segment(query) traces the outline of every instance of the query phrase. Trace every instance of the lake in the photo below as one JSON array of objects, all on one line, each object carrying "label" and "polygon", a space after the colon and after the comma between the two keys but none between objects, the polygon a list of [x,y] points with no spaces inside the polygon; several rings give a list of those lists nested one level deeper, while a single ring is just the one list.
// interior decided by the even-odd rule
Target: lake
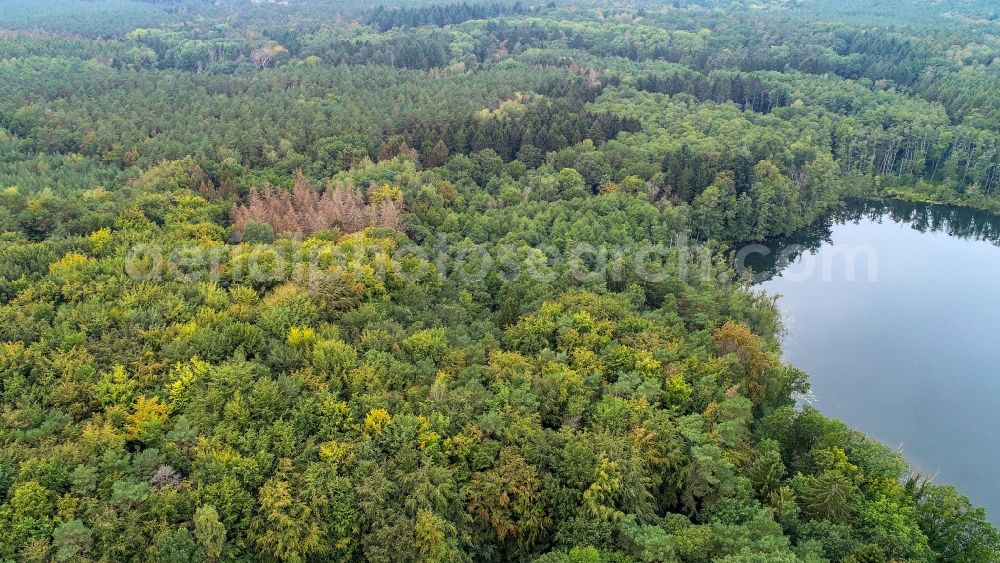
[{"label": "lake", "polygon": [[952,207],[894,202],[886,204],[855,204],[832,215],[828,220],[792,237],[772,241],[751,250],[749,263],[759,275],[759,287],[776,296],[788,330],[783,343],[785,359],[810,374],[814,407],[900,450],[915,469],[941,483],[954,484],[977,504],[983,505],[994,524],[1000,522],[1000,481],[996,476],[1000,457],[1000,219],[984,213]]}]

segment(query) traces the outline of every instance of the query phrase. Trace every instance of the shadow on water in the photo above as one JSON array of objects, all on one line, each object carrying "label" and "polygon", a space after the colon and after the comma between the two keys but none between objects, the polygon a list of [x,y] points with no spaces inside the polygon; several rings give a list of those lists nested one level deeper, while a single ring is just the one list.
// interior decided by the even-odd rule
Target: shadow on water
[{"label": "shadow on water", "polygon": [[814,254],[825,244],[831,243],[833,225],[846,224],[858,224],[864,221],[879,223],[889,221],[907,226],[921,233],[942,232],[957,238],[990,242],[1000,247],[1000,218],[988,212],[954,206],[891,200],[886,201],[852,201],[828,214],[817,222],[791,235],[769,239],[760,243],[763,248],[746,256],[742,265],[756,273],[755,282],[759,284],[771,280],[805,253]]}]

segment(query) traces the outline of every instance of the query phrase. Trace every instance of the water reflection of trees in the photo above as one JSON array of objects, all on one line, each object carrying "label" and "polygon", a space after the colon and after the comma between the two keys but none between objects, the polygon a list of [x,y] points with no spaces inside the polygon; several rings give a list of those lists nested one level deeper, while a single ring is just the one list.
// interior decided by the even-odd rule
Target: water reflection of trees
[{"label": "water reflection of trees", "polygon": [[952,206],[896,201],[891,202],[860,202],[850,204],[832,214],[826,221],[829,224],[852,222],[858,222],[863,219],[875,222],[882,222],[886,219],[902,224],[907,224],[919,232],[944,232],[951,236],[966,239],[988,241],[1000,247],[1000,218],[987,212]]},{"label": "water reflection of trees", "polygon": [[747,269],[752,271],[756,282],[768,281],[776,276],[788,266],[799,260],[805,253],[814,254],[825,244],[832,241],[832,225],[843,221],[835,220],[832,216],[788,236],[769,239],[759,244],[767,249],[757,247],[746,254],[741,264],[737,264],[737,271]]},{"label": "water reflection of trees", "polygon": [[1000,218],[989,213],[960,207],[897,201],[879,202],[864,201],[850,203],[838,209],[819,222],[792,235],[768,240],[762,243],[767,252],[755,252],[747,256],[743,266],[757,273],[756,279],[758,283],[770,280],[779,274],[787,266],[795,262],[805,253],[814,254],[826,243],[832,243],[832,226],[839,224],[869,222],[882,223],[888,220],[898,224],[905,224],[920,232],[941,232],[963,239],[987,241],[1000,247]]}]

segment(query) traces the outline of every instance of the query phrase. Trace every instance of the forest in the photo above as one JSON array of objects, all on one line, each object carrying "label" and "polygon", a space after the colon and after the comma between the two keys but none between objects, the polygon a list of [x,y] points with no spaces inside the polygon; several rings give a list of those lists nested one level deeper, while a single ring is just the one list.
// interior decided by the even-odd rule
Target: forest
[{"label": "forest", "polygon": [[[1000,533],[963,493],[909,467],[899,452],[810,407],[808,375],[781,360],[783,322],[773,298],[757,290],[731,260],[740,244],[796,233],[826,216],[889,200],[944,203],[1000,214],[1000,7],[988,0],[721,0],[387,1],[378,5],[341,0],[0,0],[0,561],[270,561],[874,563],[1000,561]],[[996,239],[942,216],[927,223]]]}]

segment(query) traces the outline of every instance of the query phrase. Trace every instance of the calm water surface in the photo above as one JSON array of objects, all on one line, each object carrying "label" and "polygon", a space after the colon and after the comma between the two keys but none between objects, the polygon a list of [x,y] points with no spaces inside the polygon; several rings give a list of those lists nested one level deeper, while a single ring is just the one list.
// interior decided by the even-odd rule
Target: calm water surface
[{"label": "calm water surface", "polygon": [[[768,243],[770,254],[752,265],[764,278],[760,286],[772,295],[778,294],[787,329],[784,345],[785,359],[810,373],[816,408],[892,446],[898,446],[914,468],[942,483],[952,483],[976,503],[983,505],[992,521],[1000,522],[1000,355],[1000,219],[986,214],[948,207],[894,203],[853,206],[798,236]],[[776,259],[784,251],[786,260]]]}]

